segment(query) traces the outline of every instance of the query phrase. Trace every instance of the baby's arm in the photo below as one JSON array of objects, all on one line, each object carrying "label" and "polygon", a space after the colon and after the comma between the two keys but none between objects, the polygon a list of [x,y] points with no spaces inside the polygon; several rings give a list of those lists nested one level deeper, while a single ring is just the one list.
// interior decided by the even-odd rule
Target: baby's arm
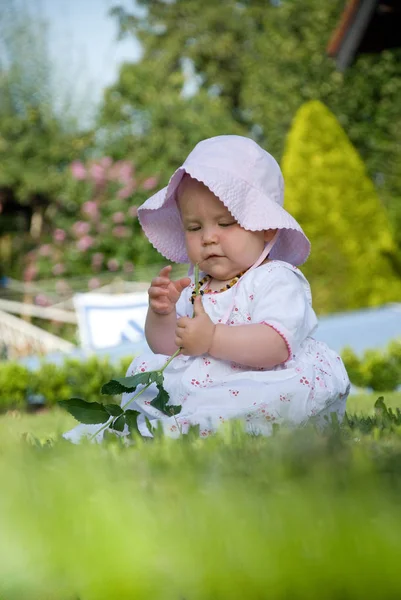
[{"label": "baby's arm", "polygon": [[205,311],[201,298],[197,297],[194,304],[194,318],[182,317],[177,322],[175,344],[181,347],[183,355],[197,356],[207,353],[216,358],[234,362],[251,367],[262,368],[271,368],[286,361],[289,357],[289,350],[283,337],[267,324],[250,324],[235,326],[219,324],[215,325]]},{"label": "baby's arm", "polygon": [[260,368],[271,368],[286,361],[289,357],[289,351],[286,342],[272,327],[264,324],[254,324],[234,326],[222,325],[217,324],[215,328],[209,353],[212,356],[219,359],[231,361],[251,367]]},{"label": "baby's arm", "polygon": [[145,334],[148,345],[153,352],[159,354],[172,355],[177,351],[177,347],[174,342],[174,335],[177,317],[175,309],[169,315],[161,315],[154,312],[149,305],[145,325]]},{"label": "baby's arm", "polygon": [[149,346],[153,352],[163,354],[170,355],[177,351],[177,347],[174,342],[175,338],[175,331],[177,319],[176,308],[176,304],[181,294],[182,290],[190,284],[190,280],[188,277],[175,281],[170,281],[169,275],[172,267],[168,266],[162,269],[157,277],[152,280],[151,285],[148,291],[149,295],[149,305],[145,325],[145,335]]}]

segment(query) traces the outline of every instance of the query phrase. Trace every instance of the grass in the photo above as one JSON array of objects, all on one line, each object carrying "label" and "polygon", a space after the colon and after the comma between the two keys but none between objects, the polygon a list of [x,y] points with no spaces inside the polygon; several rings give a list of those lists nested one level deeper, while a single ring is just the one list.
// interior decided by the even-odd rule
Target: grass
[{"label": "grass", "polygon": [[401,409],[401,392],[374,392],[370,394],[362,393],[364,394],[356,394],[349,397],[347,403],[347,412],[351,414],[373,414],[374,410],[374,402],[379,396],[383,396],[387,406],[396,409],[397,407]]},{"label": "grass", "polygon": [[16,442],[20,440],[23,434],[32,434],[40,439],[44,439],[48,438],[55,439],[63,433],[77,424],[75,419],[62,410],[56,408],[51,410],[40,412],[41,413],[30,414],[17,411],[11,411],[4,415],[0,415],[0,438],[6,438],[10,441]]},{"label": "grass", "polygon": [[[11,414],[0,417],[0,600],[142,600],[311,599],[398,598],[401,591],[398,572],[401,532],[399,501],[401,486],[401,427],[379,424],[367,433],[336,428],[320,433],[309,427],[292,432],[282,429],[271,438],[249,437],[233,424],[207,440],[189,437],[179,440],[160,438],[150,442],[140,440],[128,449],[116,443],[74,446],[57,439],[59,433],[74,425],[74,419],[60,410],[34,415]],[[348,412],[371,412],[376,395],[351,397]],[[383,396],[394,407],[401,405],[401,394]],[[33,437],[21,435],[27,432],[43,441],[39,445]]]}]

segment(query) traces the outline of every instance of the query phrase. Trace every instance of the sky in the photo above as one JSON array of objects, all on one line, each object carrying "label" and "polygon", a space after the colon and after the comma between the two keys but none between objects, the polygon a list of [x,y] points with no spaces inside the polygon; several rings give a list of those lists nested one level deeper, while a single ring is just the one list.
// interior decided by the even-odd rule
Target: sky
[{"label": "sky", "polygon": [[[132,37],[117,41],[118,28],[116,20],[107,14],[112,6],[118,4],[129,10],[134,7],[134,0],[37,0],[39,11],[47,23],[48,29],[49,52],[55,65],[55,79],[61,90],[71,93],[78,104],[83,104],[89,112],[100,101],[103,89],[117,79],[119,66],[125,61],[136,61],[140,56],[140,44]],[[83,114],[83,119],[89,117]]]}]

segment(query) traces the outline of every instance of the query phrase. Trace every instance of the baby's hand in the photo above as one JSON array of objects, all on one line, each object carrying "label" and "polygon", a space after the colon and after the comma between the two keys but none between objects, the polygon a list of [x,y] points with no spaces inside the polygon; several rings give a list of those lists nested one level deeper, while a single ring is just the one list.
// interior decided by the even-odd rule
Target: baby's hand
[{"label": "baby's hand", "polygon": [[197,356],[207,353],[211,347],[216,326],[207,314],[203,306],[201,296],[196,296],[194,303],[194,318],[184,317],[177,320],[175,344],[182,349],[182,355]]},{"label": "baby's hand", "polygon": [[182,291],[189,285],[191,281],[189,277],[182,278],[175,281],[171,281],[169,276],[172,268],[171,266],[165,266],[160,272],[158,276],[151,281],[151,285],[148,291],[149,297],[149,304],[152,311],[163,316],[169,314],[173,311]]}]

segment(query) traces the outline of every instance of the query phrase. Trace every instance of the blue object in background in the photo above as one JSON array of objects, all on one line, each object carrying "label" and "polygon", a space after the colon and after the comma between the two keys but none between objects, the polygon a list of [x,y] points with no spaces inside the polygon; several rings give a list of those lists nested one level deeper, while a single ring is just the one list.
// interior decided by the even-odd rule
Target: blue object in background
[{"label": "blue object in background", "polygon": [[[52,364],[62,365],[65,359],[79,359],[85,361],[94,355],[101,357],[108,357],[114,365],[123,358],[130,357],[134,357],[149,349],[145,339],[143,341],[134,343],[130,342],[125,342],[116,346],[102,349],[92,350],[88,350],[78,347],[71,352],[67,353],[59,352],[50,353],[42,357],[35,355],[22,358],[18,361],[31,370],[35,370],[39,368],[43,362],[54,363]],[[126,375],[123,372],[121,376]]]},{"label": "blue object in background", "polygon": [[313,337],[324,342],[331,348],[339,353],[348,345],[360,358],[367,349],[385,350],[389,342],[397,338],[401,339],[401,303],[392,303],[377,308],[365,309],[319,317],[319,326]]},{"label": "blue object in background", "polygon": [[[398,338],[401,342],[401,304],[395,303],[376,308],[359,310],[319,317],[319,325],[314,335],[315,338],[326,343],[331,348],[339,353],[348,345],[360,358],[367,349],[385,350],[390,341]],[[117,346],[89,351],[79,347],[67,355],[60,352],[48,354],[45,358],[36,356],[29,356],[19,361],[31,369],[37,369],[43,361],[61,364],[66,357],[87,359],[90,355],[108,356],[112,362],[117,363],[121,358],[129,356],[133,357],[149,349],[144,337],[140,342],[134,342],[124,341]]]}]

